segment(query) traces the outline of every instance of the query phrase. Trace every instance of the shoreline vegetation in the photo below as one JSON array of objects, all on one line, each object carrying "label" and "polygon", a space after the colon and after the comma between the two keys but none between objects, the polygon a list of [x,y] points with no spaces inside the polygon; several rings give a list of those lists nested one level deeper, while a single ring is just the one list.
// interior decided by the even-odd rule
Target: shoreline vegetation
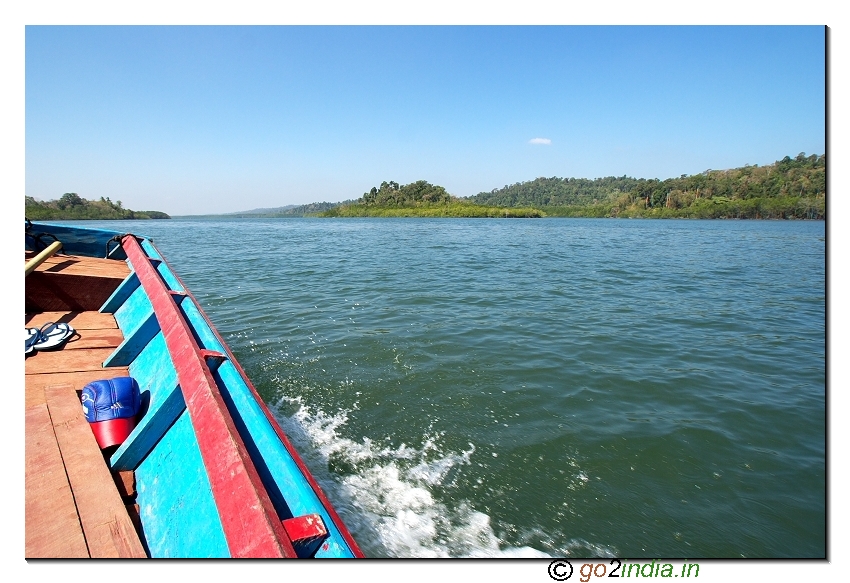
[{"label": "shoreline vegetation", "polygon": [[65,193],[58,200],[38,201],[29,196],[25,196],[25,217],[31,220],[99,220],[164,219],[172,218],[165,213],[158,211],[135,211],[123,208],[122,201],[112,202],[109,197],[105,198],[101,197],[99,201],[84,199],[76,193]]},{"label": "shoreline vegetation", "polygon": [[826,213],[826,156],[801,153],[792,159],[788,156],[768,166],[749,165],[731,170],[708,170],[697,175],[666,179],[637,179],[625,176],[590,179],[562,178],[539,178],[464,198],[454,197],[443,188],[422,180],[403,186],[395,182],[384,182],[363,195],[359,200],[346,202],[314,215],[326,217],[446,216],[459,217],[536,217],[754,219],[797,219],[824,220]]},{"label": "shoreline vegetation", "polygon": [[323,217],[445,217],[468,218],[535,218],[548,216],[545,212],[532,208],[525,207],[513,208],[476,205],[461,202],[455,202],[443,205],[424,204],[394,207],[382,207],[364,208],[353,205],[348,207],[337,207],[322,214]]},{"label": "shoreline vegetation", "polygon": [[[775,219],[826,220],[826,157],[822,155],[800,153],[794,159],[788,156],[768,166],[749,165],[729,170],[707,170],[699,174],[666,179],[639,179],[626,176],[591,179],[577,178],[539,178],[466,197],[454,197],[443,187],[421,180],[405,185],[387,181],[365,193],[361,198],[337,203],[324,202],[215,215],[195,215],[190,218],[374,217],[536,218],[541,217],[745,219]],[[40,202],[26,196],[26,212],[29,219],[150,219],[171,218],[167,214],[156,211],[131,211],[109,200],[87,201],[72,193],[66,193],[57,201]]]},{"label": "shoreline vegetation", "polygon": [[478,218],[516,217],[525,218],[546,216],[546,212],[527,206],[502,206],[477,204],[468,200],[452,196],[441,186],[433,185],[423,180],[405,185],[400,185],[394,181],[384,182],[378,187],[374,187],[359,200],[328,209],[318,215],[324,217],[455,217]]}]

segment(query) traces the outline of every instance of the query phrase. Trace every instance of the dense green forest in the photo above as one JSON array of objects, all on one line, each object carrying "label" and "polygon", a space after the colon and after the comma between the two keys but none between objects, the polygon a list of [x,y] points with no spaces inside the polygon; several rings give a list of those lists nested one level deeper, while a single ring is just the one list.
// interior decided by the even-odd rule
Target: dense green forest
[{"label": "dense green forest", "polygon": [[403,186],[393,181],[381,183],[380,187],[374,187],[361,198],[363,204],[369,206],[403,206],[421,204],[446,204],[451,202],[453,198],[442,186],[433,185],[424,180],[420,180]]},{"label": "dense green forest", "polygon": [[506,208],[493,205],[483,205],[450,195],[443,186],[433,185],[426,181],[420,180],[406,185],[400,185],[395,181],[382,182],[380,187],[374,187],[357,200],[345,203],[322,212],[319,216],[330,217],[469,217],[475,218],[518,217],[542,217],[546,214],[535,208],[517,206]]},{"label": "dense green forest", "polygon": [[787,219],[826,219],[826,157],[801,153],[794,158],[788,156],[768,166],[749,165],[731,170],[708,170],[696,175],[683,175],[665,180],[627,177],[583,178],[538,178],[464,198],[454,197],[443,188],[421,180],[404,186],[391,180],[373,188],[356,201],[349,201],[324,211],[319,216],[337,217],[366,216],[538,217],[545,216],[588,217]]},{"label": "dense green forest", "polygon": [[165,213],[157,211],[134,211],[123,208],[121,201],[112,202],[109,197],[94,201],[87,200],[74,193],[65,193],[58,200],[38,201],[31,197],[25,196],[25,216],[31,220],[36,220],[111,219],[168,219],[171,217]]},{"label": "dense green forest", "polygon": [[809,155],[801,153],[793,159],[787,156],[771,165],[761,167],[757,165],[727,170],[707,170],[701,174],[667,179],[638,179],[625,176],[591,179],[563,178],[541,178],[511,185],[469,197],[470,201],[478,204],[508,207],[534,207],[544,210],[548,216],[618,217],[662,217],[776,219],[825,219],[826,163],[825,155]]}]

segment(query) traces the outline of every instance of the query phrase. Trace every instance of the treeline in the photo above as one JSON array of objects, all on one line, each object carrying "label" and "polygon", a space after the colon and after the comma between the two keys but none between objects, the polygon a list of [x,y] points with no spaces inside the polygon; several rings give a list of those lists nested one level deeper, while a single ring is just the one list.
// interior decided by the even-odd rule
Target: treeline
[{"label": "treeline", "polygon": [[401,185],[394,181],[383,181],[379,187],[374,187],[357,200],[344,203],[326,210],[318,215],[325,217],[445,217],[496,218],[541,217],[546,215],[542,211],[529,207],[519,207],[505,208],[492,205],[481,205],[449,194],[444,187],[431,184],[423,179],[409,184]]},{"label": "treeline", "polygon": [[319,202],[296,206],[271,215],[269,216],[278,217],[295,217],[314,216],[343,204],[350,203],[354,201],[347,201],[342,203]]},{"label": "treeline", "polygon": [[443,217],[466,218],[532,218],[543,217],[547,214],[531,207],[521,207],[509,208],[477,205],[462,201],[454,201],[446,204],[429,204],[417,206],[368,206],[359,204],[341,205],[333,208],[320,215],[324,217]]},{"label": "treeline", "polygon": [[626,217],[748,218],[753,219],[825,219],[826,173],[826,156],[801,153],[792,159],[788,156],[768,166],[749,166],[728,170],[707,170],[701,174],[667,179],[638,179],[625,176],[600,178],[594,180],[571,178],[539,178],[468,197],[473,203],[507,207],[530,206],[544,209],[548,216]]},{"label": "treeline", "polygon": [[85,199],[74,193],[65,193],[58,200],[38,201],[29,196],[25,196],[25,216],[31,220],[64,220],[87,219],[101,220],[118,219],[171,219],[168,214],[158,211],[135,211],[123,208],[121,201],[112,202],[109,197],[101,197],[99,201]]},{"label": "treeline", "polygon": [[288,218],[318,216],[327,211],[341,205],[354,204],[355,200],[349,200],[341,203],[321,202],[310,203],[303,205],[292,205],[275,209],[258,209],[256,212],[252,211],[233,213],[228,213],[225,215],[208,215],[210,216],[219,217],[223,216],[231,218]]},{"label": "treeline", "polygon": [[453,198],[442,186],[433,185],[423,179],[409,184],[401,186],[393,181],[383,181],[379,187],[374,187],[360,199],[363,205],[392,207],[437,204],[449,204]]}]

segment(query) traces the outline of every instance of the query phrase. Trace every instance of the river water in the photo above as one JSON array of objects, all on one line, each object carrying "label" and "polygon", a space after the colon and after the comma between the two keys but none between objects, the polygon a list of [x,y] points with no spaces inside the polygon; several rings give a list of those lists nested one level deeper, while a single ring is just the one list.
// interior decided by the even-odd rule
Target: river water
[{"label": "river water", "polygon": [[650,558],[825,557],[826,505],[825,222],[574,219],[185,219],[92,223],[88,225],[150,236],[205,310],[304,457],[366,554],[373,557],[611,557]]}]

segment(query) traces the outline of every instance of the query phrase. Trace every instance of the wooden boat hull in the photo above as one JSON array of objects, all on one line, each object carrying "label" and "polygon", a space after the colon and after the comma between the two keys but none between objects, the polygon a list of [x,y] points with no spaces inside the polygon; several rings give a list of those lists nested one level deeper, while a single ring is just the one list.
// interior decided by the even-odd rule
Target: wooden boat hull
[{"label": "wooden boat hull", "polygon": [[[137,530],[148,557],[202,558],[225,557],[363,557],[359,547],[217,331],[196,301],[153,244],[145,237],[104,230],[40,223],[31,225],[30,233],[47,233],[61,241],[65,256],[57,256],[55,264],[74,262],[74,257],[109,255],[111,260],[128,264],[131,273],[119,281],[66,269],[38,269],[27,276],[26,305],[28,314],[53,310],[83,311],[96,309],[98,313],[113,316],[122,340],[105,354],[102,365],[104,379],[123,369],[139,383],[143,406],[132,434],[105,461],[112,475],[133,475],[138,513]],[[30,251],[34,251],[34,238],[29,236]]]}]

